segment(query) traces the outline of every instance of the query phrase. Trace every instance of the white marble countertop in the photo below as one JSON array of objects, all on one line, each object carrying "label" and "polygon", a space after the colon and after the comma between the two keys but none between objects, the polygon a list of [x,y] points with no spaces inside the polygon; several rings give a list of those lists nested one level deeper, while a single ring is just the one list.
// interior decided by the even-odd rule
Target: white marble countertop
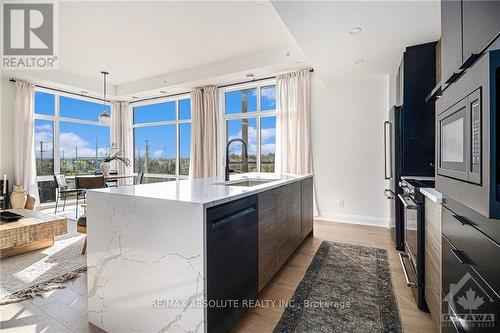
[{"label": "white marble countertop", "polygon": [[302,175],[265,173],[247,173],[243,174],[231,175],[230,182],[246,179],[252,179],[273,180],[273,181],[251,187],[237,186],[227,186],[220,183],[224,183],[224,176],[199,179],[180,180],[131,186],[126,186],[92,190],[93,191],[122,195],[134,196],[202,204],[206,206],[211,206],[241,198],[247,196],[255,194],[290,183],[308,178],[313,176],[312,174]]},{"label": "white marble countertop", "polygon": [[435,190],[435,188],[419,188],[419,190],[423,195],[427,197],[434,202],[437,203],[441,204],[445,202],[445,199],[441,193]]}]

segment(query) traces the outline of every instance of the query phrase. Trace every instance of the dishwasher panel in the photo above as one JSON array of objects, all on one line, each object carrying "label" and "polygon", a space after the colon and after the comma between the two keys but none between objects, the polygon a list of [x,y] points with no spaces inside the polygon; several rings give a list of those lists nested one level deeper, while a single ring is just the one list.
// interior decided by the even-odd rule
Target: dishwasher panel
[{"label": "dishwasher panel", "polygon": [[207,320],[208,332],[228,332],[240,318],[246,309],[243,301],[256,299],[258,288],[258,219],[257,196],[255,195],[207,209],[207,298],[208,302],[207,313]]}]

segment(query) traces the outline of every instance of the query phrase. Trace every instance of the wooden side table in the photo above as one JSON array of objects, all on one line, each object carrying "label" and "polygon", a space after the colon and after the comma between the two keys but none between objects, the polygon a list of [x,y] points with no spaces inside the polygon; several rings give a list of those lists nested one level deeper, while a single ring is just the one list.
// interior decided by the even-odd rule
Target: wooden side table
[{"label": "wooden side table", "polygon": [[67,219],[52,215],[24,209],[13,209],[9,211],[25,216],[18,221],[12,222],[0,221],[0,258],[5,258],[24,253],[52,246],[54,243],[54,237],[60,235],[67,233]]}]

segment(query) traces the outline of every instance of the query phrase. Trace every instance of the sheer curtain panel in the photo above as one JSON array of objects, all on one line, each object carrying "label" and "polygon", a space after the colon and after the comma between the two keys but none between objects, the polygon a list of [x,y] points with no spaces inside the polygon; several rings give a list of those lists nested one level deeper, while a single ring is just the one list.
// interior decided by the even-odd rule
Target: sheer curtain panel
[{"label": "sheer curtain panel", "polygon": [[202,178],[216,176],[217,172],[217,127],[218,91],[216,87],[206,87],[204,88],[196,89],[191,92],[191,111],[192,115],[191,144],[191,154],[189,174],[191,178]]},{"label": "sheer curtain panel", "polygon": [[[132,161],[133,159],[133,134],[131,114],[131,109],[128,102],[114,101],[112,105],[111,141],[116,144],[118,149],[124,154],[122,155]],[[130,174],[133,172],[132,165],[127,166],[123,163],[117,162],[116,169],[119,174]],[[124,179],[119,181],[120,185],[126,185],[130,180]]]},{"label": "sheer curtain panel", "polygon": [[[282,74],[276,77],[276,91],[277,113],[276,136],[276,172],[298,174],[308,174],[313,173],[312,144],[311,137],[310,76],[310,69],[304,69],[299,71]],[[318,210],[315,195],[314,204],[315,215],[318,215]]]},{"label": "sheer curtain panel", "polygon": [[14,160],[15,170],[14,175],[15,185],[22,185],[24,190],[29,194],[35,197],[37,207],[40,203],[37,182],[36,163],[34,144],[34,92],[35,86],[29,83],[18,81],[15,83],[14,128]]}]

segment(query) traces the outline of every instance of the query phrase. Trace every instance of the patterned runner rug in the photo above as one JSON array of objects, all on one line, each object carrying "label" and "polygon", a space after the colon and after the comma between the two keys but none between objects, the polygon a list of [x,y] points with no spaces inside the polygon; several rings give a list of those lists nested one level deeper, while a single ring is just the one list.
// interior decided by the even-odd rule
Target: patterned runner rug
[{"label": "patterned runner rug", "polygon": [[283,333],[300,332],[366,332],[402,332],[401,323],[391,279],[387,251],[382,249],[324,241],[319,248],[308,269],[305,276],[297,288],[274,331]]}]

